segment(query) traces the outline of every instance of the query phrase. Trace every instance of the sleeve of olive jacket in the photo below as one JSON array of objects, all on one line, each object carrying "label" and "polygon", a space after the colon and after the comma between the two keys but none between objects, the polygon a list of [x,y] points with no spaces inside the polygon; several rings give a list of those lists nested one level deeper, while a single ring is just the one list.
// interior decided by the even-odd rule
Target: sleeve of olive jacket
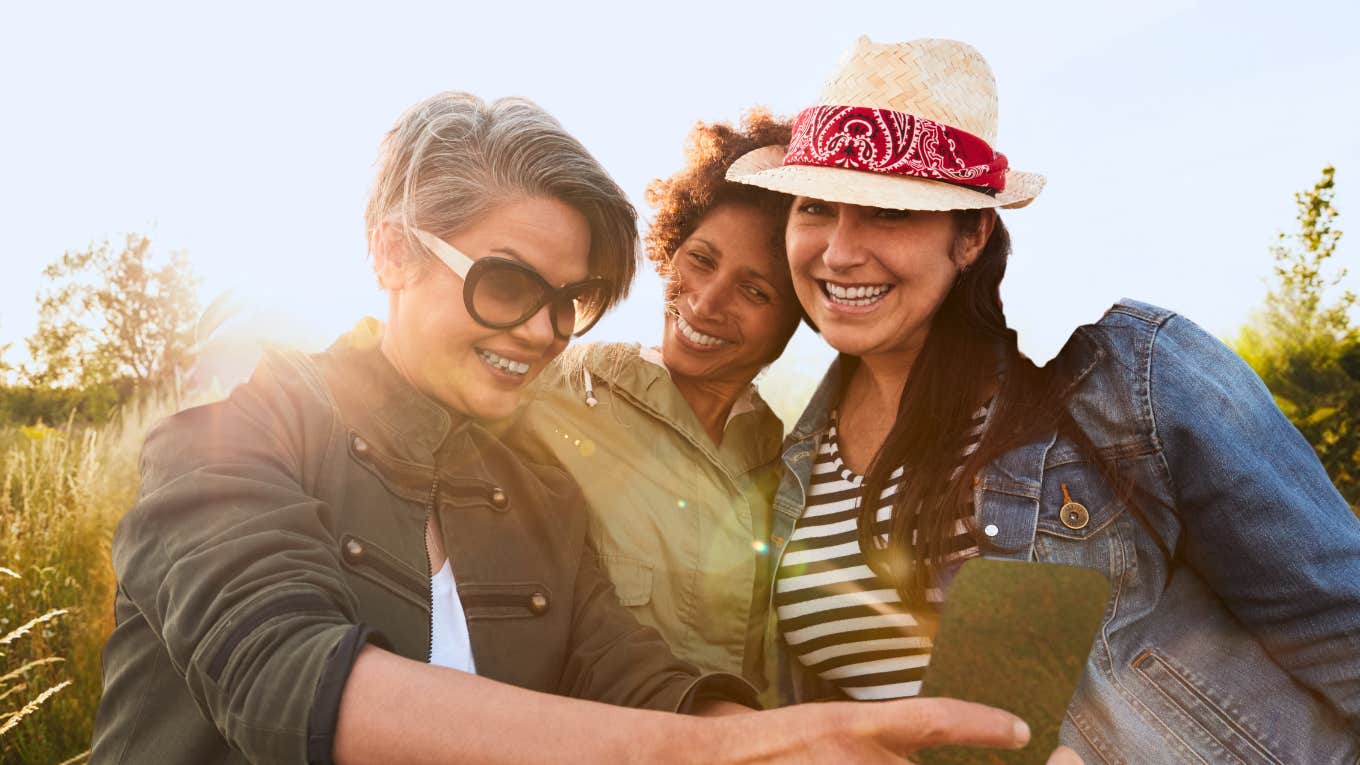
[{"label": "sleeve of olive jacket", "polygon": [[1360,523],[1329,479],[1312,448],[1275,405],[1272,396],[1254,372],[1231,350],[1183,317],[1173,316],[1159,329],[1149,360],[1147,402],[1185,529],[1184,554],[1237,617],[1283,667],[1301,683],[1321,695],[1360,732]]},{"label": "sleeve of olive jacket", "polygon": [[582,555],[576,581],[575,604],[567,664],[564,668],[559,693],[624,706],[688,712],[697,700],[726,700],[759,710],[755,688],[738,676],[725,673],[700,674],[694,666],[677,658],[657,631],[641,624],[618,600],[612,585],[600,566],[594,551],[587,545]]},{"label": "sleeve of olive jacket", "polygon": [[327,445],[302,443],[318,436],[315,422],[304,428],[301,411],[266,363],[224,402],[184,411],[159,424],[148,437],[141,461],[142,484],[137,504],[120,523],[113,542],[113,560],[120,585],[154,629],[200,710],[251,762],[297,762],[328,759],[339,694],[360,645],[382,638],[356,622],[357,605],[341,574],[327,506],[304,492],[300,476],[319,465],[304,462],[303,454],[323,455]]}]

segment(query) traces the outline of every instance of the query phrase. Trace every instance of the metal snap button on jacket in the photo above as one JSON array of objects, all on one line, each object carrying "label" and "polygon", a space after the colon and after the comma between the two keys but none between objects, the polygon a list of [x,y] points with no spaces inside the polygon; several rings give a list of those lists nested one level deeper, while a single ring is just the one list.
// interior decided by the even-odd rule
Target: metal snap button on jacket
[{"label": "metal snap button on jacket", "polygon": [[348,539],[343,546],[343,556],[345,560],[351,563],[357,563],[362,561],[365,556],[366,550],[363,544],[357,540],[353,539]]},{"label": "metal snap button on jacket", "polygon": [[1061,522],[1067,527],[1074,530],[1080,530],[1089,524],[1089,513],[1086,507],[1080,503],[1073,501],[1068,492],[1066,484],[1061,485],[1064,499],[1064,503],[1059,512]]},{"label": "metal snap button on jacket", "polygon": [[355,454],[361,457],[366,457],[369,452],[369,445],[364,439],[357,435],[354,435],[352,439],[352,447]]},{"label": "metal snap button on jacket", "polygon": [[542,592],[534,592],[530,597],[529,608],[532,613],[539,615],[546,613],[549,607],[549,600],[546,594]]},{"label": "metal snap button on jacket", "polygon": [[490,499],[492,505],[497,509],[505,510],[508,506],[508,496],[505,491],[498,487],[491,492]]},{"label": "metal snap button on jacket", "polygon": [[1074,502],[1063,505],[1060,511],[1060,518],[1063,524],[1069,528],[1075,530],[1083,529],[1089,523],[1089,513],[1086,507],[1079,503]]}]

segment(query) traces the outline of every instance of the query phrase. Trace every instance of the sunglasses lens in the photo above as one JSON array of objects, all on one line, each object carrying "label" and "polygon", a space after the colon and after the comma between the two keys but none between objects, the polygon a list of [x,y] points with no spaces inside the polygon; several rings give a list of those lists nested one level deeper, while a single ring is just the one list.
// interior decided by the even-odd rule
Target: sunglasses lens
[{"label": "sunglasses lens", "polygon": [[562,296],[553,309],[554,326],[559,335],[565,336],[574,335],[580,336],[593,327],[600,317],[607,297],[606,287],[602,284],[589,284],[574,292],[569,296]]},{"label": "sunglasses lens", "polygon": [[541,307],[543,299],[543,286],[531,273],[508,265],[479,269],[478,279],[469,285],[472,289],[472,309],[478,319],[486,324],[504,327],[519,323],[531,316]]},{"label": "sunglasses lens", "polygon": [[600,280],[592,280],[561,290],[553,290],[533,271],[516,263],[496,258],[482,258],[473,265],[465,280],[464,295],[474,319],[488,327],[506,329],[528,321],[551,300],[550,317],[555,333],[563,338],[584,333],[597,321],[608,298],[607,284]]}]

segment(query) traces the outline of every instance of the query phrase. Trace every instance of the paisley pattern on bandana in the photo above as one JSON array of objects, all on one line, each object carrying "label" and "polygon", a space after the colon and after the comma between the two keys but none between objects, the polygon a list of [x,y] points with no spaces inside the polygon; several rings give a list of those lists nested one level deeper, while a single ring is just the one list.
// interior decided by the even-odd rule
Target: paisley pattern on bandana
[{"label": "paisley pattern on bandana", "polygon": [[971,188],[991,195],[1004,190],[1008,161],[984,140],[960,129],[909,114],[884,109],[829,105],[805,109],[797,117],[783,165],[797,165],[846,168],[884,174],[903,175],[942,181]]}]

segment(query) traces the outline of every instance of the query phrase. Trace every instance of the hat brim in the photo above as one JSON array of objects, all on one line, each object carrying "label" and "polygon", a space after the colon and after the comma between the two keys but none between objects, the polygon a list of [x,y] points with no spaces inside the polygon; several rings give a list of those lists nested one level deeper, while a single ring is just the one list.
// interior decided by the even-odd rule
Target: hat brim
[{"label": "hat brim", "polygon": [[945,182],[899,175],[890,175],[852,169],[793,165],[783,166],[784,147],[768,146],[747,153],[734,162],[726,174],[727,180],[794,195],[841,203],[901,210],[942,210],[1000,208],[1014,209],[1025,206],[1038,196],[1046,182],[1042,175],[1016,171],[1007,171],[1005,190],[993,196]]}]

